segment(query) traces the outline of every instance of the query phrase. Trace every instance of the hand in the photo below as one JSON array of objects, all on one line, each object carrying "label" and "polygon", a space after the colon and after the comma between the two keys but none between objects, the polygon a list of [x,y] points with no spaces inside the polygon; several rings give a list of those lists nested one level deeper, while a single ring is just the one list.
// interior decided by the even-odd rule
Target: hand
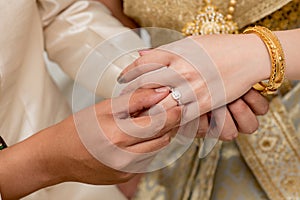
[{"label": "hand", "polygon": [[[266,114],[268,110],[269,106],[268,101],[258,92],[252,89],[243,96],[243,97],[227,105],[226,110],[225,121],[219,120],[215,120],[214,124],[216,124],[212,128],[217,130],[220,137],[219,139],[225,141],[230,141],[234,139],[238,136],[238,133],[251,134],[255,132],[258,128],[259,124],[257,118],[257,116]],[[209,131],[209,118],[207,114],[200,117],[199,129],[197,135],[199,137],[205,137],[206,134],[210,134]],[[214,113],[218,114],[218,111]]]},{"label": "hand", "polygon": [[[266,114],[268,110],[269,106],[268,102],[265,97],[258,92],[252,89],[245,94],[245,95],[224,107],[216,109],[209,113],[200,116],[197,120],[199,120],[198,131],[196,137],[200,138],[204,138],[206,135],[214,137],[224,141],[230,141],[234,139],[238,136],[238,133],[250,134],[255,132],[258,128],[259,124],[257,118],[257,116]],[[173,100],[170,96],[169,96],[157,104],[163,106],[167,110],[176,106],[177,102]],[[178,130],[176,127],[173,131],[174,132]],[[194,134],[188,133],[192,135]]]},{"label": "hand", "polygon": [[[41,188],[67,181],[73,181],[94,184],[113,184],[128,181],[133,175],[132,173],[121,171],[122,167],[126,167],[140,159],[138,157],[148,153],[150,160],[152,155],[154,156],[157,150],[169,144],[171,134],[174,134],[170,130],[179,124],[180,120],[181,111],[180,107],[175,107],[169,110],[163,115],[158,115],[129,118],[129,116],[140,112],[152,106],[168,95],[168,91],[155,92],[153,89],[137,90],[132,96],[128,94],[112,100],[107,100],[100,103],[94,107],[88,108],[68,118],[55,126],[48,128],[20,143],[10,147],[1,152],[0,161],[1,161],[0,170],[1,178],[0,182],[1,194],[4,199],[14,199],[19,198]],[[132,124],[131,120],[140,126],[130,126],[132,133],[126,133],[119,129],[118,120],[127,121],[128,124]],[[88,114],[90,110],[96,113],[96,121],[99,122],[103,132],[95,132],[94,126],[91,122],[93,119]],[[105,162],[113,161],[109,167],[98,159],[97,154],[90,155],[93,149],[100,153],[110,151],[110,154],[105,154],[103,158]],[[118,157],[118,152],[116,147],[127,152],[141,153],[131,157]],[[95,138],[95,143],[88,146],[83,137]],[[108,140],[99,141],[103,143],[97,143],[97,135],[103,135]],[[149,138],[142,138],[148,129],[153,135]],[[161,130],[156,127],[158,121],[164,121],[164,123],[159,123]],[[140,139],[127,134],[141,135]],[[116,107],[112,104],[116,100]],[[128,99],[129,105],[125,106]],[[84,129],[87,132],[81,133]]]},{"label": "hand", "polygon": [[[250,91],[246,93],[243,97],[235,101],[228,105],[226,109],[226,117],[224,125],[216,124],[221,132],[220,133],[220,140],[226,141],[230,141],[238,136],[238,132],[248,134],[254,133],[258,128],[259,124],[256,116],[266,114],[268,110],[269,106],[268,101],[261,95],[255,90],[251,89]],[[133,198],[137,190],[138,185],[142,176],[144,175],[140,174],[126,182],[118,185],[119,190],[129,199]],[[197,137],[202,138],[206,135],[209,130],[209,114],[206,114],[199,117],[199,127]],[[167,106],[173,106],[171,105],[164,105]]]},{"label": "hand", "polygon": [[[231,102],[242,96],[257,82],[268,77],[265,72],[258,73],[260,69],[255,69],[255,67],[263,65],[269,66],[269,63],[264,61],[261,63],[257,60],[255,65],[244,61],[249,60],[249,56],[258,57],[254,48],[248,49],[248,43],[253,43],[256,45],[258,39],[251,35],[225,36],[205,36],[188,38],[153,50],[143,55],[121,73],[119,82],[124,83],[130,82],[125,92],[133,90],[140,87],[149,88],[164,86],[169,86],[180,91],[182,95],[181,99],[181,103],[185,105],[184,112],[189,114],[189,116],[183,116],[183,121],[190,121],[201,115]],[[222,42],[222,47],[218,46]],[[194,111],[199,109],[199,113]]]},{"label": "hand", "polygon": [[[255,90],[251,89],[241,98],[228,105],[225,109],[225,111],[221,111],[221,109],[214,110],[214,125],[213,130],[209,130],[211,114],[204,114],[199,117],[199,126],[198,130],[197,137],[204,137],[208,134],[212,135],[208,132],[217,132],[217,136],[219,136],[221,140],[228,141],[233,139],[237,137],[239,132],[248,134],[252,133],[256,131],[258,127],[258,121],[255,115],[261,115],[265,114],[268,110],[268,101],[261,95]],[[166,110],[177,105],[177,102],[169,95],[166,99],[162,100],[159,104],[163,106]],[[152,50],[144,50],[139,52],[140,56],[144,56],[150,53]],[[139,71],[132,71],[136,73],[141,73],[144,69],[141,67]],[[137,75],[129,74],[129,79],[131,79]],[[131,65],[122,73],[126,74],[126,70],[130,70]],[[215,115],[221,115],[224,117],[219,118]],[[150,69],[145,69],[146,71]]]}]

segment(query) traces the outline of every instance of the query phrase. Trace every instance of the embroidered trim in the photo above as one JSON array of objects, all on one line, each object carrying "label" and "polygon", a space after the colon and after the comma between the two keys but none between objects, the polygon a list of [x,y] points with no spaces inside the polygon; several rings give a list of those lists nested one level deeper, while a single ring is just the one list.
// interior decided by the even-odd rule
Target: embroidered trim
[{"label": "embroidered trim", "polygon": [[278,200],[285,199],[294,199],[300,195],[298,190],[300,186],[300,158],[299,154],[300,150],[300,142],[295,133],[295,128],[279,98],[275,98],[272,102],[270,112],[266,115],[260,118],[260,122],[262,126],[257,132],[257,133],[251,136],[240,136],[237,140],[239,147],[244,158],[256,177],[261,186],[266,192],[270,199]]}]

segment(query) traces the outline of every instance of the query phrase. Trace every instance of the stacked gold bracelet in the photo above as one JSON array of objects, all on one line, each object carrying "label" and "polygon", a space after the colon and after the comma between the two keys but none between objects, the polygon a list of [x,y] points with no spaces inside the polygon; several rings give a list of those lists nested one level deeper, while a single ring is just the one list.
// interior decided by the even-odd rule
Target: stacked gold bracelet
[{"label": "stacked gold bracelet", "polygon": [[285,66],[286,66],[284,53],[281,45],[280,42],[275,34],[267,28],[259,26],[254,26],[256,27],[250,27],[245,30],[244,33],[248,34],[249,33],[254,33],[258,35],[264,43],[269,53],[271,61],[271,75],[268,82],[261,82],[254,85],[253,88],[259,91],[263,94],[274,94],[284,81],[285,77]]}]

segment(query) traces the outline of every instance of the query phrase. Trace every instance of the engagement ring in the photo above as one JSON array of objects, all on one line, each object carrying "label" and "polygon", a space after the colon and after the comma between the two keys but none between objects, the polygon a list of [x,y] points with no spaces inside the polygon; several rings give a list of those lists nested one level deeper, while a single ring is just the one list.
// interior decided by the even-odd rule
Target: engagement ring
[{"label": "engagement ring", "polygon": [[174,100],[177,101],[177,105],[179,105],[179,106],[183,104],[181,102],[180,99],[182,96],[179,90],[174,89],[176,88],[171,88],[171,95]]}]

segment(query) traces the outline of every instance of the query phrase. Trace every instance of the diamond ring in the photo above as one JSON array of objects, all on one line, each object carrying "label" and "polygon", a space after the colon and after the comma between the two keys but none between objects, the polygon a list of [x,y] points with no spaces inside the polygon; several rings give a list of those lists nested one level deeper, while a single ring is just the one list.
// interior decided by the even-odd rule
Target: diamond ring
[{"label": "diamond ring", "polygon": [[179,90],[174,89],[176,88],[171,88],[171,95],[174,100],[177,101],[177,105],[179,105],[179,106],[183,104],[181,102],[180,99],[182,96]]}]

